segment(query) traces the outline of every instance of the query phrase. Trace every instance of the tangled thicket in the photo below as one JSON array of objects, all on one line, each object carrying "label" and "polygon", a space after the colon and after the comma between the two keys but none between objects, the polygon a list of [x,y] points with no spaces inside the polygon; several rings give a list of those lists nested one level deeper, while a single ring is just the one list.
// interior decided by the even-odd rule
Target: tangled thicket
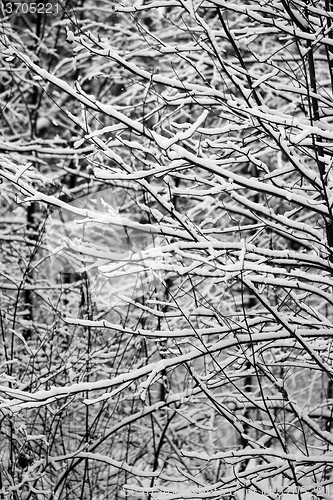
[{"label": "tangled thicket", "polygon": [[332,367],[333,159],[333,6],[329,0],[257,1],[189,0],[118,2],[84,0],[60,5],[52,14],[4,13],[0,26],[0,92],[1,260],[0,277],[1,339],[0,362],[0,498],[27,499],[161,499],[226,498],[242,500],[250,490],[274,499],[283,493],[329,498],[332,463],[333,371]]}]

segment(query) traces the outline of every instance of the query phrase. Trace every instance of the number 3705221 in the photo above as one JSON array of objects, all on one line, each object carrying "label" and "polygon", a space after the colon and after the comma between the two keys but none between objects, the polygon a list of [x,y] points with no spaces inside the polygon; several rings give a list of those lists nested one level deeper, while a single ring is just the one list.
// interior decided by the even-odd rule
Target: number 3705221
[{"label": "number 3705221", "polygon": [[57,1],[51,2],[21,2],[3,1],[5,15],[16,14],[14,13],[21,14],[53,14],[55,15],[59,13],[59,5]]}]

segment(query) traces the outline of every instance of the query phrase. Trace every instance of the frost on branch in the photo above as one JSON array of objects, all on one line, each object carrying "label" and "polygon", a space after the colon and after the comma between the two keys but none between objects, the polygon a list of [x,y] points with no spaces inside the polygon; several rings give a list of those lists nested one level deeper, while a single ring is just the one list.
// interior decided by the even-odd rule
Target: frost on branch
[{"label": "frost on branch", "polygon": [[333,260],[332,173],[332,10],[329,3],[211,1],[89,2],[52,17],[42,17],[7,12],[0,31],[1,160],[1,289],[0,408],[2,416],[0,494],[6,498],[103,499],[145,496],[149,498],[228,498],[242,500],[256,493],[271,499],[291,494],[293,498],[328,498],[332,482],[332,264]]}]

